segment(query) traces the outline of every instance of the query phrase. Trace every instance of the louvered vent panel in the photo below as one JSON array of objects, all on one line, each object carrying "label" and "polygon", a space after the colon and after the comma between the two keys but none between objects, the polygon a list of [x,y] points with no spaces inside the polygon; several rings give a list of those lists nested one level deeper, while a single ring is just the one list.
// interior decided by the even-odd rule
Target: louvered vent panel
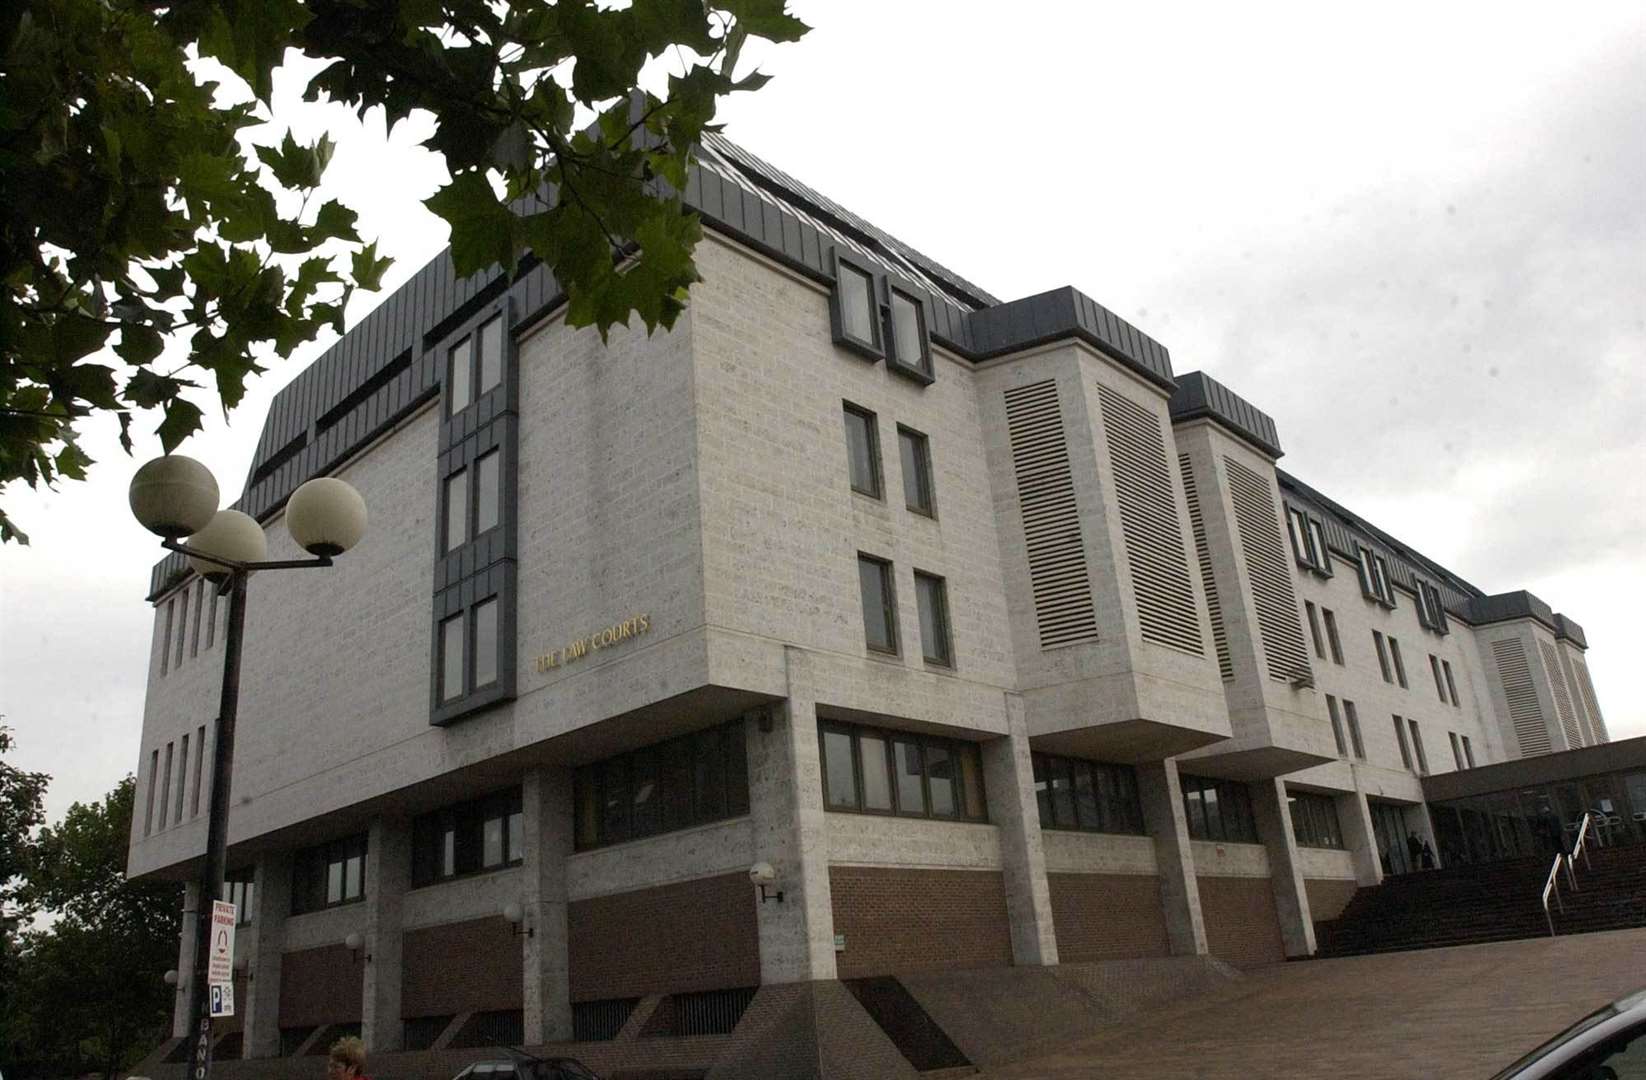
[{"label": "louvered vent panel", "polygon": [[1096,640],[1098,636],[1080,522],[1055,381],[1049,380],[1009,390],[1004,394],[1008,428],[1040,644],[1043,649],[1083,641]]},{"label": "louvered vent panel", "polygon": [[1566,735],[1568,748],[1577,748],[1584,745],[1564,675],[1560,667],[1558,655],[1553,645],[1547,642],[1539,642],[1544,662],[1550,681],[1557,712],[1562,728]]},{"label": "louvered vent panel", "polygon": [[1610,742],[1600,710],[1586,662],[1582,660],[1575,660],[1574,665],[1580,690],[1587,707],[1597,743]]},{"label": "louvered vent panel", "polygon": [[1518,744],[1523,755],[1547,753],[1551,751],[1551,742],[1538,700],[1528,661],[1522,643],[1514,638],[1493,641],[1491,647],[1500,682],[1503,687]]},{"label": "louvered vent panel", "polygon": [[1142,639],[1201,656],[1204,648],[1180,521],[1177,511],[1160,418],[1129,399],[1099,385],[1100,404],[1120,514],[1127,563],[1132,582]]},{"label": "louvered vent panel", "polygon": [[1251,583],[1261,640],[1266,654],[1269,677],[1288,682],[1300,676],[1312,677],[1289,565],[1289,555],[1278,522],[1273,491],[1264,478],[1227,455],[1225,461],[1244,565]]},{"label": "louvered vent panel", "polygon": [[1584,746],[1596,745],[1599,741],[1595,736],[1586,702],[1582,697],[1572,657],[1566,649],[1558,649],[1562,673],[1575,717],[1577,728],[1582,738]]},{"label": "louvered vent panel", "polygon": [[1189,454],[1179,454],[1179,463],[1186,496],[1192,535],[1196,550],[1203,587],[1208,607],[1215,651],[1222,680],[1233,681],[1234,675],[1203,519]]}]

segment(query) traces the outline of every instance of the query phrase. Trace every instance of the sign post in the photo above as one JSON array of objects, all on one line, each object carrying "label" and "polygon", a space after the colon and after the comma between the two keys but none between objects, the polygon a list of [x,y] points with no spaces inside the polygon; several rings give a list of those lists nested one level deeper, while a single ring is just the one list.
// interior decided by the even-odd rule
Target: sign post
[{"label": "sign post", "polygon": [[211,927],[212,938],[207,977],[209,1004],[208,1012],[210,1017],[232,1016],[234,1011],[232,986],[235,932],[237,921],[237,906],[230,901],[213,900]]}]

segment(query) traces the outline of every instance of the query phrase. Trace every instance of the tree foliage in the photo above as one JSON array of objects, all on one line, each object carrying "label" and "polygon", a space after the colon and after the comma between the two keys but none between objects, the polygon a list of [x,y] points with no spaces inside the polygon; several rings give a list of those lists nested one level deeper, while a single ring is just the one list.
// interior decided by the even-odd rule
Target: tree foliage
[{"label": "tree foliage", "polygon": [[77,1075],[93,1070],[111,1077],[150,1050],[166,1035],[175,993],[163,980],[164,971],[176,965],[181,913],[181,885],[160,881],[129,882],[124,874],[136,785],[129,775],[99,803],[73,804],[58,824],[41,829],[28,845],[28,863],[20,893],[24,903],[51,916],[50,927],[23,932],[9,983],[13,997],[0,1020],[9,1075]]},{"label": "tree foliage", "polygon": [[[806,31],[779,0],[635,0],[624,8],[577,0],[500,4],[475,0],[202,0],[159,5],[137,0],[20,0],[0,17],[0,319],[0,485],[83,478],[91,461],[78,445],[79,421],[102,412],[117,418],[128,453],[133,413],[155,409],[162,446],[169,451],[200,426],[203,391],[232,409],[249,377],[341,321],[352,288],[376,289],[388,263],[357,235],[353,210],[315,197],[333,151],[329,141],[249,146],[271,120],[272,75],[290,50],[330,63],[305,87],[305,100],[345,102],[360,114],[381,107],[391,125],[420,108],[438,117],[429,147],[443,156],[452,179],[426,203],[450,224],[453,259],[459,276],[497,265],[513,271],[527,252],[548,265],[568,294],[568,321],[607,330],[637,314],[648,331],[671,326],[697,276],[692,256],[700,225],[679,201],[693,145],[712,121],[721,95],[760,87],[764,75],[737,76],[739,56],[750,37],[792,42]],[[250,89],[250,100],[234,100],[201,76],[200,56],[219,62]],[[665,54],[678,66],[661,97],[638,90],[643,66]],[[159,361],[172,343],[186,349],[187,361],[166,369]],[[27,540],[0,509],[0,539]]]}]

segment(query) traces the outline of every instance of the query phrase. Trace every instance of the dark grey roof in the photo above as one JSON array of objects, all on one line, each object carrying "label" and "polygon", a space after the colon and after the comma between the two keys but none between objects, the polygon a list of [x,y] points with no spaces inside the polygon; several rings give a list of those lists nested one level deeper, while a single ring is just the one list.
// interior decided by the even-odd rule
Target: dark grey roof
[{"label": "dark grey roof", "polygon": [[1276,425],[1272,418],[1203,372],[1196,371],[1177,376],[1177,387],[1169,402],[1170,415],[1174,423],[1207,416],[1274,459],[1282,456]]}]

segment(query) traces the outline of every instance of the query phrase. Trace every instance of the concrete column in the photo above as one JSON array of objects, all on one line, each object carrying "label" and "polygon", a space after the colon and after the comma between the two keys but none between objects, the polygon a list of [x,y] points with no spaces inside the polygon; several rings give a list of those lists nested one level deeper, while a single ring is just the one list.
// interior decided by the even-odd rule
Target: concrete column
[{"label": "concrete column", "polygon": [[1359,774],[1357,769],[1354,775],[1355,791],[1335,796],[1335,805],[1345,844],[1351,855],[1356,874],[1357,883],[1362,887],[1375,886],[1384,879],[1376,835],[1365,794],[1361,787]]},{"label": "concrete column", "polygon": [[804,650],[786,646],[789,698],[782,706],[763,710],[746,725],[749,774],[751,827],[756,861],[770,863],[777,873],[774,888],[783,890],[784,900],[756,904],[762,984],[834,979],[837,975],[819,741],[815,703]]},{"label": "concrete column", "polygon": [[528,772],[523,781],[523,830],[526,841],[522,872],[521,906],[531,933],[520,938],[523,951],[525,1043],[531,1045],[570,1040],[573,1034],[569,982],[569,940],[566,860],[574,848],[572,774],[568,768],[544,768]]},{"label": "concrete column", "polygon": [[258,861],[255,870],[251,924],[242,931],[246,936],[249,979],[246,992],[243,1058],[271,1058],[280,1056],[279,1005],[285,923],[290,910],[291,863],[289,853],[276,853]]},{"label": "concrete column", "polygon": [[1135,767],[1146,830],[1154,840],[1161,887],[1163,911],[1171,951],[1175,955],[1206,955],[1208,946],[1176,762],[1168,760],[1142,763]]},{"label": "concrete column", "polygon": [[1312,918],[1289,810],[1289,802],[1284,783],[1279,778],[1253,782],[1249,785],[1256,828],[1267,851],[1272,889],[1285,952],[1290,959],[1313,956],[1316,947]]},{"label": "concrete column", "polygon": [[403,898],[409,886],[410,858],[410,827],[405,821],[380,817],[372,820],[368,839],[365,884],[367,912],[363,964],[362,1037],[368,1052],[392,1051],[401,1048],[403,1032],[401,1012]]},{"label": "concrete column", "polygon": [[1015,965],[1055,965],[1059,960],[1049,892],[1023,705],[1020,695],[1007,693],[1004,700],[1008,729],[1006,735],[981,744],[988,817],[999,829],[1007,909]]},{"label": "concrete column", "polygon": [[189,985],[193,981],[197,924],[196,919],[200,904],[200,891],[197,881],[186,882],[182,902],[182,917],[178,956],[175,969],[178,974],[178,981],[175,987],[172,1030],[173,1037],[182,1038],[189,1036],[190,1026],[187,1010]]}]

